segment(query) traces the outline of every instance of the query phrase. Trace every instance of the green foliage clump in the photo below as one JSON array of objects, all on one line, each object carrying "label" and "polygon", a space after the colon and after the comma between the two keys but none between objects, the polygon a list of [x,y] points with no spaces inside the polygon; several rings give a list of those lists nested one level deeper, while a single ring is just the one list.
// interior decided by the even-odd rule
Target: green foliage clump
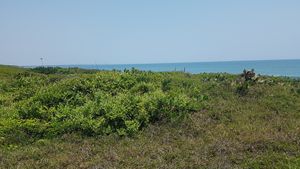
[{"label": "green foliage clump", "polygon": [[87,70],[74,67],[70,68],[53,67],[47,67],[41,66],[39,67],[32,68],[30,69],[32,72],[39,73],[48,75],[51,74],[70,74],[83,73],[88,74],[98,72],[95,70]]},{"label": "green foliage clump", "polygon": [[251,71],[248,71],[244,69],[243,73],[241,75],[242,79],[238,79],[240,80],[238,86],[236,88],[236,92],[241,96],[246,96],[244,95],[248,94],[250,86],[254,85],[257,82],[258,78],[255,73],[253,68]]},{"label": "green foliage clump", "polygon": [[[52,81],[50,75],[43,75],[46,74],[57,73],[61,68],[34,68],[32,72],[25,72],[17,75],[14,80],[10,83],[10,92],[13,93],[11,108],[9,114],[14,114],[11,120],[5,119],[0,120],[0,126],[5,126],[0,131],[2,136],[8,140],[12,140],[16,133],[20,136],[19,141],[30,139],[49,137],[53,137],[67,133],[80,133],[83,135],[96,135],[111,134],[115,133],[121,136],[126,135],[132,135],[151,123],[162,122],[175,122],[183,119],[187,113],[197,110],[196,98],[200,96],[190,95],[186,92],[194,84],[187,82],[183,82],[175,78],[170,74],[160,73],[144,72],[133,69],[122,72],[110,71],[94,73],[95,74],[79,74],[76,76],[67,76],[58,80]],[[5,102],[1,99],[1,105]],[[185,86],[181,90],[180,86]]]},{"label": "green foliage clump", "polygon": [[250,86],[248,82],[244,82],[240,84],[239,84],[236,89],[237,93],[242,96],[245,96],[249,91],[249,86]]}]

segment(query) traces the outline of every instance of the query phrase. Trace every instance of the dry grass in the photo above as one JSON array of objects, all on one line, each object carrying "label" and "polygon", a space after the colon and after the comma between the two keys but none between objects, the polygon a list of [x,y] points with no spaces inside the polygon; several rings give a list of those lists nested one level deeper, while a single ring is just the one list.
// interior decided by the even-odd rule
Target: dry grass
[{"label": "dry grass", "polygon": [[[183,122],[179,124],[156,124],[149,127],[135,136],[130,138],[122,138],[114,136],[105,136],[97,138],[84,138],[74,135],[65,135],[64,137],[51,140],[40,140],[32,145],[28,145],[16,148],[13,150],[2,150],[1,161],[2,168],[288,168],[286,167],[295,168],[299,167],[300,143],[300,120],[291,117],[271,116],[271,119],[267,119],[260,114],[255,115],[250,111],[256,111],[256,107],[250,110],[238,106],[234,107],[224,107],[228,101],[223,100],[212,110],[206,110],[192,114]],[[220,117],[216,119],[212,118],[211,114],[217,112]],[[231,115],[231,121],[227,117],[223,117],[225,111]],[[268,115],[273,112],[266,112],[262,114]],[[257,106],[258,110],[264,109]]]}]

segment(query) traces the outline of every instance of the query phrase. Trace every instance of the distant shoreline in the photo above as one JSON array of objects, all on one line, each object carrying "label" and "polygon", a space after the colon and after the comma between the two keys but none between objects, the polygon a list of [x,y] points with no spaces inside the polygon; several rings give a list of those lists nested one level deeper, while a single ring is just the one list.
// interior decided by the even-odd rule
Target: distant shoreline
[{"label": "distant shoreline", "polygon": [[[260,60],[238,61],[228,61],[206,62],[197,62],[175,63],[160,63],[138,64],[81,64],[59,65],[44,65],[51,67],[64,67],[62,68],[76,67],[84,69],[110,70],[121,70],[134,68],[146,71],[163,72],[182,71],[194,74],[201,73],[225,73],[236,74],[241,73],[242,70],[247,69],[255,69],[255,72],[262,75],[277,76],[300,77],[300,59],[284,59],[280,60]],[[29,68],[38,67],[38,65],[33,66],[22,66]]]},{"label": "distant shoreline", "polygon": [[[239,62],[254,62],[273,61],[300,61],[300,59],[264,59],[260,60],[233,60],[215,61],[194,61],[196,62],[191,61],[185,62],[162,62],[144,63],[115,63],[117,64],[109,63],[105,64],[97,63],[96,64],[100,66],[105,66],[124,65],[151,65],[170,64],[184,64],[203,63],[214,63]],[[91,63],[75,64],[71,63],[73,64],[54,64],[44,65],[47,66],[52,67],[59,66],[57,67],[64,66],[80,66],[91,65],[95,65],[95,63]],[[11,66],[30,67],[37,67],[42,65],[18,65],[8,64]]]}]

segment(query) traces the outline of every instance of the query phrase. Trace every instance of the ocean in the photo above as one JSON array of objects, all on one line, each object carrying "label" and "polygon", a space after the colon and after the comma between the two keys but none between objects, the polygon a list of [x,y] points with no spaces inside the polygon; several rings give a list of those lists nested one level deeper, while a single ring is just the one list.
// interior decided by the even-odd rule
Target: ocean
[{"label": "ocean", "polygon": [[203,62],[181,63],[168,63],[146,64],[126,64],[104,65],[100,64],[82,65],[58,65],[64,67],[76,67],[88,69],[111,70],[115,69],[117,70],[121,70],[135,68],[141,70],[160,72],[161,71],[183,71],[195,74],[198,73],[218,73],[223,72],[236,74],[240,73],[245,69],[254,69],[257,74],[266,75],[279,76],[300,77],[300,60],[270,60],[248,61],[233,61],[211,62]]}]

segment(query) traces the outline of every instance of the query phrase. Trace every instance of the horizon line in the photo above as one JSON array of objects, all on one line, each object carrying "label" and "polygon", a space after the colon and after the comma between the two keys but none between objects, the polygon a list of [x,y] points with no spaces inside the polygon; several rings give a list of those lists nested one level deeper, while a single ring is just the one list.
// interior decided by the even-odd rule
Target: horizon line
[{"label": "horizon line", "polygon": [[[44,66],[53,67],[58,66],[74,66],[91,65],[112,65],[144,65],[161,64],[176,64],[193,63],[209,63],[226,62],[243,62],[260,61],[285,61],[300,60],[300,58],[295,58],[291,59],[264,59],[246,60],[228,60],[210,61],[196,61],[178,62],[160,62],[142,63],[109,63],[105,64],[91,63],[85,63],[73,64],[75,63],[69,64],[48,64],[50,65],[45,64]],[[21,65],[5,64],[8,65],[12,66],[29,67],[38,67],[42,65]],[[2,65],[1,63],[0,65]]]}]

